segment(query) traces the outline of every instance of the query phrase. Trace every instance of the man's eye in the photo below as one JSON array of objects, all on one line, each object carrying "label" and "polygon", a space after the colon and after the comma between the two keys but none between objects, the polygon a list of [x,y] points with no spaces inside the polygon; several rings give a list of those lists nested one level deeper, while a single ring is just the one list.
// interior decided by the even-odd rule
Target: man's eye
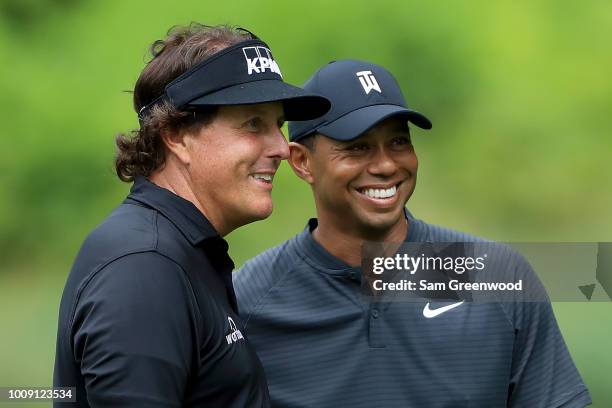
[{"label": "man's eye", "polygon": [[356,144],[354,145],[348,146],[346,150],[351,151],[363,151],[367,150],[368,147],[367,144]]},{"label": "man's eye", "polygon": [[249,131],[258,131],[260,128],[260,124],[261,126],[260,120],[257,118],[253,118],[246,121],[244,127]]},{"label": "man's eye", "polygon": [[392,143],[397,146],[411,145],[411,139],[408,137],[403,136],[401,137],[397,137],[392,140]]}]

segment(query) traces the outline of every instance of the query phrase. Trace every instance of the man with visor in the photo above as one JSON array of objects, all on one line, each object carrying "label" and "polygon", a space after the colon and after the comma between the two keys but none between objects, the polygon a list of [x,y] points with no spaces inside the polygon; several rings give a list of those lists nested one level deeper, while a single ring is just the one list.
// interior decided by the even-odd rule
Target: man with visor
[{"label": "man with visor", "polygon": [[242,225],[268,217],[272,210],[271,192],[273,179],[281,161],[288,157],[288,147],[280,129],[285,119],[308,120],[324,114],[330,107],[329,100],[283,82],[281,71],[267,44],[245,30],[222,26],[193,25],[172,29],[164,40],[156,41],[152,47],[153,57],[139,76],[134,91],[134,104],[141,126],[130,136],[117,136],[116,171],[121,180],[134,183],[128,196],[85,240],[67,280],[60,307],[54,380],[54,387],[76,387],[76,403],[66,405],[84,407],[265,407],[270,404],[263,367],[241,329],[231,277],[233,266],[224,236]]}]

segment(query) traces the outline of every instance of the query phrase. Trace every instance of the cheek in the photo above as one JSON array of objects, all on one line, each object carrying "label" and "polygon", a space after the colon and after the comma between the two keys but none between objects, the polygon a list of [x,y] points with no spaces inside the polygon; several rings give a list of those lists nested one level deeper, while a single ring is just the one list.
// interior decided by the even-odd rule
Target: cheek
[{"label": "cheek", "polygon": [[329,199],[342,206],[346,205],[347,197],[355,181],[358,180],[364,170],[363,166],[355,163],[332,163],[328,167],[321,172],[318,178],[321,180],[319,188],[321,194],[329,197]]},{"label": "cheek", "polygon": [[413,151],[409,156],[410,168],[415,174],[418,169],[418,158],[416,154],[413,149]]},{"label": "cheek", "polygon": [[192,157],[194,158],[193,166],[199,177],[209,179],[214,184],[220,184],[229,182],[233,179],[247,175],[251,167],[257,160],[261,151],[260,147],[256,140],[248,137],[241,138],[232,138],[221,140],[217,140],[211,143],[203,144],[194,150]]},{"label": "cheek", "polygon": [[235,167],[239,165],[251,167],[254,164],[262,157],[264,151],[262,138],[255,135],[245,135],[236,138],[236,139],[226,143],[223,150],[224,157],[230,158],[229,160]]},{"label": "cheek", "polygon": [[418,159],[416,155],[412,152],[407,155],[405,154],[401,156],[397,157],[396,162],[400,168],[406,171],[414,176],[417,172],[418,168]]},{"label": "cheek", "polygon": [[334,185],[339,183],[339,179],[341,179],[340,172],[338,167],[334,167],[334,163],[332,162],[330,163],[320,163],[311,169],[312,174],[315,181],[315,185],[318,185],[325,188],[329,188]]},{"label": "cheek", "polygon": [[195,160],[191,168],[192,176],[205,182],[205,184],[216,184],[223,181],[222,179],[227,178],[227,170],[231,165],[232,156],[228,154],[228,150],[223,145],[209,144],[210,145],[203,146],[195,152],[194,156]]}]

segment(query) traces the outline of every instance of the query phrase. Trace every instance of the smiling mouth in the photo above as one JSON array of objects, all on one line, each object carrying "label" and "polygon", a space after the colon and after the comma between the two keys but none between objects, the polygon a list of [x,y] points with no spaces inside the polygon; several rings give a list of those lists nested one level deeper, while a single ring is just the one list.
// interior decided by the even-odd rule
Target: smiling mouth
[{"label": "smiling mouth", "polygon": [[356,191],[365,196],[372,199],[383,200],[389,200],[393,198],[397,195],[399,184],[400,186],[401,182],[388,188],[373,188],[367,187],[356,189]]},{"label": "smiling mouth", "polygon": [[260,182],[262,182],[268,184],[272,184],[273,179],[275,174],[271,173],[254,173],[249,176]]}]

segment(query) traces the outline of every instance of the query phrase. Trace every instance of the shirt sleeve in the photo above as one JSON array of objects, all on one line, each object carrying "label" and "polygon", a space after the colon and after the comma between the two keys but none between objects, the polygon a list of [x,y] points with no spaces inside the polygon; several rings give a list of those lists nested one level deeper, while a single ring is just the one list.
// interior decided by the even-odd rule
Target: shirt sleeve
[{"label": "shirt sleeve", "polygon": [[97,273],[84,289],[76,306],[72,331],[74,358],[80,365],[89,404],[93,407],[125,407],[130,406],[181,407],[189,376],[195,341],[193,297],[181,268],[172,261],[156,253],[149,252],[128,255],[113,262]]},{"label": "shirt sleeve", "polygon": [[[552,305],[547,301],[518,301],[514,306],[515,340],[508,399],[510,407],[557,408],[581,408],[591,404],[591,398],[570,355],[559,328],[553,312]],[[518,266],[520,274],[535,274],[528,262],[523,259]],[[541,284],[536,277],[529,280]]]}]

